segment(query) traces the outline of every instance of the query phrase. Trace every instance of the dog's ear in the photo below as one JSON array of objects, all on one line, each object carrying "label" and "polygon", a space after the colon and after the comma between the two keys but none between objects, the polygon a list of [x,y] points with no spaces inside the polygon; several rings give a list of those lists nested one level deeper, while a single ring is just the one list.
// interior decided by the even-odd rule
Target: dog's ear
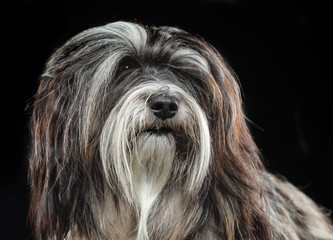
[{"label": "dog's ear", "polygon": [[214,159],[218,165],[219,177],[225,179],[227,172],[231,174],[232,179],[237,179],[238,182],[245,186],[249,185],[254,186],[260,183],[250,183],[248,178],[243,178],[242,173],[248,176],[258,176],[259,172],[263,167],[260,157],[260,153],[252,138],[246,122],[242,104],[241,91],[240,85],[237,77],[216,49],[202,39],[197,37],[190,36],[189,39],[195,42],[197,47],[196,50],[204,57],[208,64],[209,71],[209,75],[205,75],[205,84],[206,98],[203,107],[207,114],[210,122],[211,131],[211,135],[213,146]]},{"label": "dog's ear", "polygon": [[[245,187],[261,187],[260,179],[258,178],[263,167],[259,151],[252,137],[246,122],[242,104],[241,91],[237,77],[218,52],[214,49],[210,48],[211,51],[208,58],[212,75],[215,81],[211,81],[212,88],[214,88],[214,95],[216,96],[213,103],[216,112],[211,115],[213,123],[211,121],[215,158],[221,171],[218,175],[226,182],[228,182],[227,178],[233,179]],[[244,176],[255,176],[250,179]]]},{"label": "dog's ear", "polygon": [[[30,124],[31,134],[30,160],[29,181],[31,185],[31,200],[29,216],[29,221],[39,239],[47,239],[51,236],[57,236],[57,239],[64,239],[70,228],[74,226],[80,232],[86,232],[87,226],[82,225],[91,221],[92,213],[89,203],[89,196],[95,191],[97,197],[102,195],[103,189],[101,172],[98,168],[99,165],[97,149],[97,143],[91,143],[90,148],[82,150],[79,140],[80,132],[76,119],[75,114],[81,111],[80,106],[74,106],[71,82],[74,75],[62,73],[62,75],[57,74],[55,68],[60,63],[53,58],[49,62],[47,67],[41,78],[40,85],[32,106],[32,115]],[[90,151],[95,148],[95,152]]]},{"label": "dog's ear", "polygon": [[[207,104],[210,108],[206,108],[210,125],[210,130],[212,142],[212,171],[214,172],[216,189],[223,200],[223,204],[217,201],[216,206],[219,206],[220,216],[226,216],[225,220],[237,216],[235,221],[239,223],[236,232],[243,234],[251,239],[269,239],[269,222],[264,211],[262,198],[263,188],[261,180],[261,172],[264,167],[261,161],[260,153],[252,138],[251,134],[246,123],[245,117],[242,105],[241,92],[237,77],[216,49],[202,39],[192,36],[191,39],[196,42],[199,48],[195,49],[205,58],[208,63],[210,75],[206,77],[206,90],[210,99],[206,98]],[[227,233],[232,233],[236,230],[231,230]]]}]

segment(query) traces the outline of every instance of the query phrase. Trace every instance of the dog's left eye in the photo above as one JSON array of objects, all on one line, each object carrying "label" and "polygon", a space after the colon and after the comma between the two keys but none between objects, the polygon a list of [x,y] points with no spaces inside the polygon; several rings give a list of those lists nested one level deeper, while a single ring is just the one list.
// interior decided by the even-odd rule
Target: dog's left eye
[{"label": "dog's left eye", "polygon": [[117,78],[123,73],[127,71],[128,70],[136,68],[140,66],[139,62],[134,58],[130,56],[127,56],[123,58],[118,65],[118,67],[115,76]]}]

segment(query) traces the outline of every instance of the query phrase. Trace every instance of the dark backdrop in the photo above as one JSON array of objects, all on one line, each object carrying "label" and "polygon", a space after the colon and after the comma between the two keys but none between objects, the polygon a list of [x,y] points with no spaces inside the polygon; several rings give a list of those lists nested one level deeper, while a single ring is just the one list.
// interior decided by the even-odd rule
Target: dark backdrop
[{"label": "dark backdrop", "polygon": [[316,0],[312,2],[291,0],[255,1],[226,0],[196,1],[176,1],[170,0],[146,2],[138,1],[134,4],[126,0],[116,4],[111,1],[94,0],[92,4],[81,1],[57,1],[15,0],[5,6],[1,3],[1,92],[2,152],[0,174],[0,239],[31,239],[25,225],[25,221],[29,195],[26,181],[27,165],[26,161],[27,145],[29,140],[27,127],[29,112],[24,110],[37,88],[38,78],[50,54],[72,36],[85,29],[118,20],[133,20],[149,25],[167,25],[176,26],[200,35],[213,44],[227,60],[239,77],[244,93],[245,110],[251,122],[249,124],[255,139],[264,156],[266,166],[271,172],[282,174],[323,206],[333,209],[331,165],[332,160],[331,113],[331,58],[327,57],[331,43],[328,39],[331,30],[330,17],[325,10],[329,7]]}]

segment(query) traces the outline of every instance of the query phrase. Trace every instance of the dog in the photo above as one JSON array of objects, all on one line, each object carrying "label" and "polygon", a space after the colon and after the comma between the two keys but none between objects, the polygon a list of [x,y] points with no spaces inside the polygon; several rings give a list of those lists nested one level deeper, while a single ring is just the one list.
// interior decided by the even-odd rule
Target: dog
[{"label": "dog", "polygon": [[333,229],[327,213],[290,183],[269,173],[262,164],[260,153],[252,138],[245,119],[237,77],[216,49],[200,37],[173,27],[149,27],[136,23],[120,21],[87,30],[73,37],[51,56],[40,79],[40,85],[31,105],[31,142],[29,160],[29,181],[31,188],[31,200],[29,214],[29,221],[36,239],[119,240],[176,240],[180,239],[209,240],[221,239],[230,240],[326,240],[333,239]]}]

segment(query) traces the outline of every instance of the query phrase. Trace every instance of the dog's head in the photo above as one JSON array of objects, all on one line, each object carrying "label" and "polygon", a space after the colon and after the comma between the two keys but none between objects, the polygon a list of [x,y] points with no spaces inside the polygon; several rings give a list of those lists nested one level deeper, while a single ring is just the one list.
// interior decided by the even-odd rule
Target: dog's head
[{"label": "dog's head", "polygon": [[[93,214],[89,207],[93,201],[103,201],[103,193],[110,190],[114,199],[123,198],[132,205],[149,206],[148,195],[152,203],[164,188],[173,187],[178,184],[186,194],[196,196],[208,189],[208,185],[212,183],[219,188],[223,188],[224,194],[241,200],[239,204],[252,203],[252,197],[244,189],[259,189],[258,170],[261,166],[256,146],[253,142],[245,122],[240,95],[240,89],[235,76],[217,51],[209,44],[202,39],[179,29],[170,27],[150,28],[133,23],[117,22],[85,31],[74,37],[58,50],[51,57],[41,78],[40,85],[33,104],[32,125],[32,140],[30,160],[30,175],[32,187],[31,216],[39,228],[38,232],[43,236],[51,231],[65,232],[71,223],[59,224],[59,219],[62,215],[73,214],[70,221],[76,222],[76,228],[85,228],[77,225]],[[78,208],[86,205],[86,213]]]}]

